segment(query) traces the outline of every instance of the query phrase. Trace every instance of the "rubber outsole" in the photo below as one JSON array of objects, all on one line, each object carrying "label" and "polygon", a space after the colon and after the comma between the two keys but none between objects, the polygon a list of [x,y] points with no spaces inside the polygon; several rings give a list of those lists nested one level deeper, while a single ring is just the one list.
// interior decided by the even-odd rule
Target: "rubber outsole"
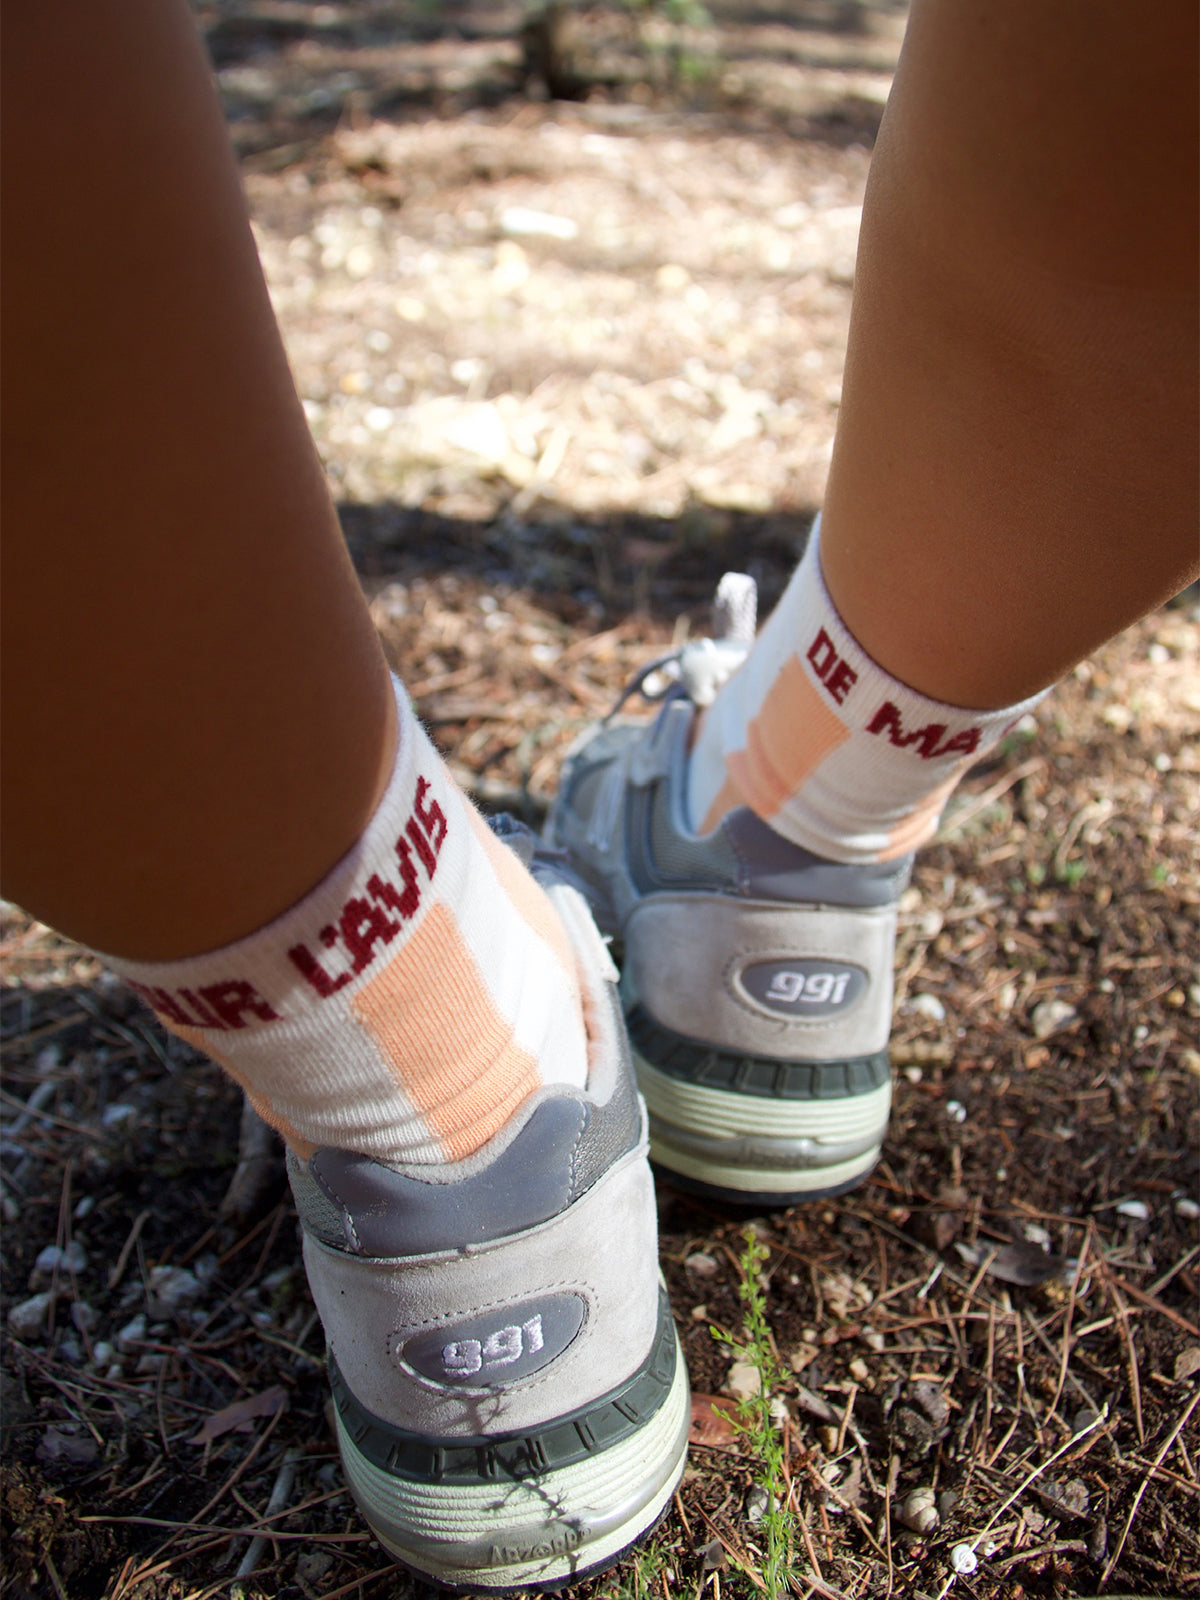
[{"label": "rubber outsole", "polygon": [[[500,1600],[510,1596],[533,1594],[562,1594],[569,1586],[598,1577],[613,1569],[655,1533],[668,1515],[671,1501],[669,1497],[656,1519],[631,1538],[623,1548],[607,1558],[562,1578],[501,1588],[489,1588],[485,1593]],[[481,1593],[476,1583],[464,1585],[446,1583],[411,1565],[400,1555],[389,1549],[403,1569],[421,1580],[430,1588],[440,1594],[472,1596]]]},{"label": "rubber outsole", "polygon": [[828,1187],[789,1192],[769,1190],[755,1191],[734,1188],[692,1178],[656,1160],[652,1151],[651,1160],[657,1178],[686,1195],[713,1201],[732,1207],[757,1210],[782,1209],[811,1202],[835,1198],[859,1188],[869,1177],[877,1161],[861,1175]]},{"label": "rubber outsole", "polygon": [[649,1110],[651,1159],[656,1167],[695,1192],[732,1203],[787,1206],[847,1192],[863,1182],[879,1161],[890,1105],[890,1082],[863,1095],[780,1104],[776,1101],[670,1078],[634,1049],[635,1069]]},{"label": "rubber outsole", "polygon": [[672,1324],[670,1329],[674,1366],[665,1400],[630,1437],[573,1467],[500,1478],[470,1490],[432,1482],[422,1486],[399,1481],[363,1456],[338,1413],[338,1433],[345,1473],[358,1507],[381,1544],[405,1567],[449,1593],[498,1594],[553,1591],[613,1564],[659,1522],[668,1508],[685,1466],[690,1415],[688,1375]]}]

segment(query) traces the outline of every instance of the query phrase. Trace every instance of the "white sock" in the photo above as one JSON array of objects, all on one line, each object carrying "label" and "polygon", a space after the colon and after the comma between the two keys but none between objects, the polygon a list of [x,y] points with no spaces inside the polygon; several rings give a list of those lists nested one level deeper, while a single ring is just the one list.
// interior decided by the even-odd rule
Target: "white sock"
[{"label": "white sock", "polygon": [[743,663],[704,715],[689,763],[688,803],[693,826],[708,833],[735,806],[746,805],[790,841],[831,860],[863,863],[887,860],[909,852],[933,837],[945,802],[962,774],[1042,699],[1041,695],[999,711],[975,711],[942,704],[906,687],[877,665],[850,634],[829,597],[820,568],[818,531],[815,527],[807,549],[783,596]]},{"label": "white sock", "polygon": [[568,940],[552,903],[512,851],[497,839],[454,784],[397,683],[399,742],[395,768],[382,801],[357,845],[305,898],[264,928],[221,950],[170,963],[111,962],[172,1029],[225,1067],[261,1113],[302,1156],[323,1145],[354,1151],[391,1163],[457,1161],[486,1144],[529,1094],[546,1083],[585,1084],[587,1049],[578,975]]}]

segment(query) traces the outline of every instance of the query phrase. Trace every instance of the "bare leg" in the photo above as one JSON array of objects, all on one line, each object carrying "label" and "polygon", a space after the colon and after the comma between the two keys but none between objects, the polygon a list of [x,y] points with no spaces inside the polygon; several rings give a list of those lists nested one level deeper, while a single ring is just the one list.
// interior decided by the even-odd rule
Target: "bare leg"
[{"label": "bare leg", "polygon": [[1197,572],[1197,19],[1195,8],[1156,0],[1135,14],[1113,0],[1045,6],[1026,0],[916,0],[896,82],[872,165],[860,255],[843,404],[821,533],[823,571],[835,604],[859,643],[896,678],[933,698],[963,707],[1001,708],[1045,687],[1109,636],[1185,585]]},{"label": "bare leg", "polygon": [[[75,0],[42,10],[26,0],[5,36],[13,173],[6,200],[14,335],[5,444],[9,469],[7,891],[64,931],[100,947],[179,1034],[217,1058],[286,1138],[312,1293],[325,1326],[348,1483],[381,1541],[411,1567],[464,1589],[553,1585],[608,1563],[663,1514],[684,1468],[688,1388],[673,1329],[660,1303],[653,1188],[607,952],[579,895],[548,868],[540,884],[470,808],[388,676],[329,504],[278,340],[211,89],[186,8],[160,0]],[[497,1506],[489,1483],[515,1451],[619,1401],[629,1427],[520,1473]],[[446,1446],[485,1434],[497,1444],[477,1473],[445,1475]]]},{"label": "bare leg", "polygon": [[6,298],[13,309],[6,326],[4,647],[4,892],[71,936],[120,956],[159,961],[228,944],[297,900],[360,835],[392,770],[394,706],[385,665],[342,541],[279,340],[203,54],[186,8],[150,0],[70,0],[63,6],[15,5],[6,17]]}]

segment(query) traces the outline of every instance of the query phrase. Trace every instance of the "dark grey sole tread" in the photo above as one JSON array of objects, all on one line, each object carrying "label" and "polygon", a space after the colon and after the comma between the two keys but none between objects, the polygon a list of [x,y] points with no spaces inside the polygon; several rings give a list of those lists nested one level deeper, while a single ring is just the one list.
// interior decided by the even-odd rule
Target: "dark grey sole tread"
[{"label": "dark grey sole tread", "polygon": [[656,1022],[640,1005],[635,1004],[625,1016],[631,1043],[642,1058],[664,1075],[699,1086],[767,1099],[794,1101],[845,1099],[871,1093],[885,1086],[891,1077],[887,1046],[869,1055],[833,1061],[787,1061],[726,1052],[678,1034]]}]

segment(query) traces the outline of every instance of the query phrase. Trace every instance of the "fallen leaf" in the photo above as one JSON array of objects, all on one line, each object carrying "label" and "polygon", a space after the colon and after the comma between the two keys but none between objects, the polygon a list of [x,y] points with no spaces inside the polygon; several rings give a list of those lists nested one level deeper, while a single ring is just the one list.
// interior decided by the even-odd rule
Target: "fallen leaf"
[{"label": "fallen leaf", "polygon": [[693,1393],[691,1397],[691,1421],[689,1431],[689,1442],[718,1449],[733,1450],[737,1448],[738,1433],[732,1418],[734,1407],[733,1402],[717,1396]]},{"label": "fallen leaf", "polygon": [[819,1421],[828,1424],[835,1424],[838,1420],[837,1414],[822,1397],[803,1385],[797,1385],[796,1400],[798,1409]]},{"label": "fallen leaf", "polygon": [[190,1442],[195,1445],[207,1444],[234,1430],[246,1431],[255,1418],[273,1416],[286,1403],[286,1391],[279,1385],[236,1402],[210,1415]]},{"label": "fallen leaf", "polygon": [[67,1434],[49,1426],[38,1445],[35,1453],[38,1460],[48,1464],[62,1463],[79,1466],[90,1465],[97,1460],[101,1448],[90,1434],[80,1435]]},{"label": "fallen leaf", "polygon": [[861,1460],[857,1456],[852,1459],[848,1472],[842,1481],[833,1485],[837,1497],[834,1501],[835,1506],[840,1502],[855,1508],[859,1507],[861,1501],[863,1472]]},{"label": "fallen leaf", "polygon": [[697,1552],[701,1559],[701,1571],[703,1575],[716,1571],[722,1571],[726,1568],[728,1561],[726,1550],[719,1538],[713,1538]]},{"label": "fallen leaf", "polygon": [[1079,1478],[1073,1478],[1061,1483],[1053,1479],[1045,1479],[1037,1491],[1043,1504],[1058,1516],[1079,1517],[1086,1515],[1089,1503],[1089,1493],[1086,1485]]},{"label": "fallen leaf", "polygon": [[1027,1243],[1015,1242],[1000,1247],[956,1245],[956,1249],[964,1261],[973,1266],[978,1266],[986,1262],[986,1273],[1000,1281],[1022,1286],[1035,1286],[1063,1273],[1068,1265],[1066,1258]]},{"label": "fallen leaf", "polygon": [[934,1248],[940,1252],[945,1250],[963,1228],[964,1220],[961,1214],[952,1212],[940,1212],[933,1215],[931,1232]]}]

